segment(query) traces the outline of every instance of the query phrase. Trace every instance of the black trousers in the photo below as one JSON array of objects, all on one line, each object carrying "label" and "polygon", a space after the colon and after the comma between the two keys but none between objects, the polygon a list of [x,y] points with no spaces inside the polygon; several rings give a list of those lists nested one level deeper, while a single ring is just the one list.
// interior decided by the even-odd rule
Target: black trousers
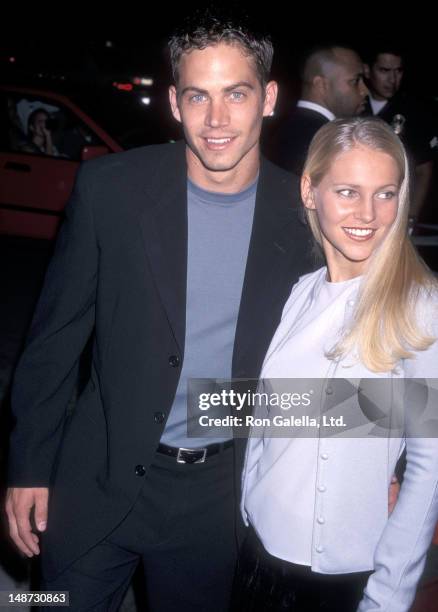
[{"label": "black trousers", "polygon": [[364,572],[351,574],[333,575],[314,573],[309,567],[297,565],[274,557],[267,553],[252,528],[250,528],[238,558],[238,567],[234,582],[231,608],[232,612],[355,612],[362,597],[363,590],[371,572]]},{"label": "black trousers", "polygon": [[237,546],[235,534],[234,455],[232,446],[210,457],[202,464],[178,464],[175,459],[157,453],[138,500],[124,521],[103,541],[95,546],[54,580],[43,583],[43,589],[70,591],[70,611],[89,611],[98,612],[118,610],[133,573],[139,562],[143,563],[149,612],[227,612],[237,555]]}]

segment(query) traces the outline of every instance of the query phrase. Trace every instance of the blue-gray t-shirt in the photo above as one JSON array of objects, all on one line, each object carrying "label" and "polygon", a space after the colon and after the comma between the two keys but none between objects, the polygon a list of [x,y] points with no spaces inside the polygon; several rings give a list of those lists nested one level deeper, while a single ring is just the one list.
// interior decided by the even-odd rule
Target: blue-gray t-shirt
[{"label": "blue-gray t-shirt", "polygon": [[229,439],[230,435],[222,437],[187,438],[187,380],[191,378],[231,378],[231,369],[234,341],[253,220],[257,185],[257,180],[243,191],[233,194],[225,194],[206,191],[188,180],[188,247],[185,351],[181,375],[172,408],[160,442],[176,447],[196,448]]}]

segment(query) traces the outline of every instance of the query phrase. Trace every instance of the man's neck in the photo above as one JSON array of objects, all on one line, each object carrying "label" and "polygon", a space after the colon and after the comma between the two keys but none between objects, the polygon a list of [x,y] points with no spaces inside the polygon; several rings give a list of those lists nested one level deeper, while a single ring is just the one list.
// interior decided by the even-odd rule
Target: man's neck
[{"label": "man's neck", "polygon": [[377,93],[370,90],[370,94],[369,92],[370,97],[379,102],[388,102],[388,98],[386,98]]},{"label": "man's neck", "polygon": [[213,170],[206,168],[187,146],[186,149],[186,154],[188,173],[189,179],[197,186],[207,191],[226,194],[238,193],[244,190],[254,182],[258,174],[260,165],[260,153],[258,147],[238,163],[235,167],[223,171],[217,170]]},{"label": "man's neck", "polygon": [[388,100],[384,98],[380,97],[380,99],[375,98],[371,93],[369,96],[369,100],[372,111],[374,115],[378,114],[386,105],[388,102]]}]

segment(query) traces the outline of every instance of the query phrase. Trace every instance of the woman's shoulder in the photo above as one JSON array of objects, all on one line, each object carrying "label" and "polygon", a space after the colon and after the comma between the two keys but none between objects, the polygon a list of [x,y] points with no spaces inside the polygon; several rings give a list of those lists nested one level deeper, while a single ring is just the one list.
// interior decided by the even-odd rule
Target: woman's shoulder
[{"label": "woman's shoulder", "polygon": [[426,333],[433,333],[438,334],[438,283],[427,287],[423,286],[415,290],[413,296],[413,306],[417,322],[420,327],[425,327]]},{"label": "woman's shoulder", "polygon": [[323,266],[312,272],[300,276],[297,282],[293,287],[292,290],[299,287],[301,288],[306,287],[311,287],[322,278],[326,278],[327,270],[326,266]]},{"label": "woman's shoulder", "polygon": [[305,274],[299,277],[298,281],[292,286],[291,291],[283,309],[283,317],[292,308],[298,307],[302,301],[306,301],[309,295],[311,295],[315,288],[326,275],[326,267],[324,266],[313,272]]},{"label": "woman's shoulder", "polygon": [[429,287],[422,287],[416,290],[413,297],[414,301],[413,305],[416,322],[421,332],[430,338],[431,342],[424,350],[414,351],[412,358],[404,360],[404,369],[406,377],[421,377],[438,378],[438,286],[431,286]]}]

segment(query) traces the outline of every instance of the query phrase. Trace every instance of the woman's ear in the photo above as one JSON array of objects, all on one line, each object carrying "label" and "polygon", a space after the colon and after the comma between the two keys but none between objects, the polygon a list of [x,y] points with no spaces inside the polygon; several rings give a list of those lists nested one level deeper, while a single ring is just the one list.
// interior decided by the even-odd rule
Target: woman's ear
[{"label": "woman's ear", "polygon": [[309,209],[314,209],[316,208],[315,204],[314,193],[309,175],[304,174],[301,179],[301,196],[304,206]]}]

